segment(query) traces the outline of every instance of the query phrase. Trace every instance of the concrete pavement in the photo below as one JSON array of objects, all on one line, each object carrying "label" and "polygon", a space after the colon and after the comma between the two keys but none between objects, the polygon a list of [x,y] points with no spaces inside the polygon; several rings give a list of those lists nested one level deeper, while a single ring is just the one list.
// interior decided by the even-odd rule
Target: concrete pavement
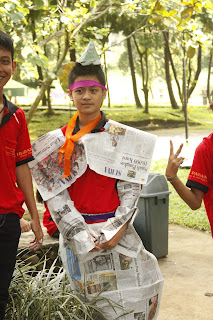
[{"label": "concrete pavement", "polygon": [[170,224],[169,227],[169,247],[168,256],[158,260],[163,275],[165,280],[158,320],[213,320],[213,240],[210,234],[203,232]]},{"label": "concrete pavement", "polygon": [[[163,291],[162,298],[158,320],[213,320],[213,240],[210,234],[196,230],[185,228],[177,225],[169,224],[169,247],[168,254],[165,258],[158,259],[159,265],[165,281]],[[21,234],[19,248],[26,248],[33,239],[33,232]],[[58,241],[52,238],[46,233],[46,229],[43,227],[44,235],[44,245],[54,244]]]},{"label": "concrete pavement", "polygon": [[156,135],[157,137],[155,148],[153,155],[153,160],[158,160],[162,158],[168,158],[170,149],[170,145],[169,140],[173,140],[174,150],[178,150],[177,149],[182,142],[184,145],[181,155],[185,157],[185,159],[192,159],[194,154],[195,149],[205,136],[208,136],[213,130],[189,130],[188,145],[186,142],[185,133],[185,129],[183,128],[174,128],[172,129],[159,130],[149,131],[149,132]]}]

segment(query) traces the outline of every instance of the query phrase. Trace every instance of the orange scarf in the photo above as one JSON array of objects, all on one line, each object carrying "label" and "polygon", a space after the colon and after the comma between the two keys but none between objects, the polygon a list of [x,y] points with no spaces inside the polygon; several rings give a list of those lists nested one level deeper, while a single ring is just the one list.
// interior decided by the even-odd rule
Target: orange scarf
[{"label": "orange scarf", "polygon": [[61,168],[61,163],[64,155],[65,164],[64,165],[64,175],[61,177],[65,178],[70,175],[71,166],[70,165],[70,160],[74,147],[74,142],[78,141],[81,137],[88,133],[93,129],[94,129],[101,119],[101,114],[95,119],[85,126],[75,134],[73,136],[72,133],[76,124],[76,120],[78,116],[78,112],[74,114],[74,115],[70,120],[67,127],[65,135],[66,139],[64,145],[60,148],[59,153],[59,164]]}]

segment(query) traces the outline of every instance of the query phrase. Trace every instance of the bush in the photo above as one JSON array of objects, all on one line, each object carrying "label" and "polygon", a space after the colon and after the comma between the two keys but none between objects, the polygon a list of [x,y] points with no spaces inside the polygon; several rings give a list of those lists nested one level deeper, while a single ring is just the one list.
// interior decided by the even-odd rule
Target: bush
[{"label": "bush", "polygon": [[46,264],[43,260],[43,269],[40,271],[36,271],[36,266],[29,265],[26,261],[17,260],[16,266],[10,288],[9,293],[9,300],[6,312],[5,319],[10,320],[47,320],[76,319],[80,320],[84,319],[88,319],[104,320],[105,318],[96,306],[96,302],[105,299],[98,296],[91,301],[88,301],[84,293],[85,292],[74,293],[71,289],[70,284],[62,267],[56,267],[56,259],[50,269],[46,269]]}]

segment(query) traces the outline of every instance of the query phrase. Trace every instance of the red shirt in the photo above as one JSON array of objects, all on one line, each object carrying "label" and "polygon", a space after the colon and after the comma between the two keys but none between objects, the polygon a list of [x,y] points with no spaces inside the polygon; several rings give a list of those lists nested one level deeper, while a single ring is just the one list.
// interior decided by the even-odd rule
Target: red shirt
[{"label": "red shirt", "polygon": [[44,203],[45,209],[46,209],[43,215],[43,223],[44,227],[46,227],[48,234],[51,236],[56,232],[58,228],[57,227],[51,216],[47,206],[45,202]]},{"label": "red shirt", "polygon": [[213,237],[213,132],[207,137],[203,139],[203,140],[196,149],[192,166],[188,177],[187,186],[196,188],[204,192],[204,196],[203,197],[204,203],[210,224]]},{"label": "red shirt", "polygon": [[[75,181],[68,189],[70,196],[71,200],[73,201],[76,208],[79,212],[89,214],[94,214],[107,213],[115,211],[120,204],[119,198],[117,192],[116,186],[117,180],[113,178],[108,177],[98,174],[92,170],[88,166],[86,172]],[[100,122],[91,134],[102,131],[103,127],[107,121],[104,114],[102,112],[102,118]],[[74,133],[78,131],[78,121],[75,128]],[[65,134],[67,126],[62,128],[63,134]],[[101,220],[97,222],[101,222]]]},{"label": "red shirt", "polygon": [[32,152],[28,130],[26,121],[25,116],[23,110],[19,108],[10,102],[4,97],[5,112],[0,127],[0,214],[6,214],[10,212],[17,213],[21,218],[25,210],[22,207],[22,206],[25,199],[23,194],[16,184],[16,166],[18,166],[33,160]]}]

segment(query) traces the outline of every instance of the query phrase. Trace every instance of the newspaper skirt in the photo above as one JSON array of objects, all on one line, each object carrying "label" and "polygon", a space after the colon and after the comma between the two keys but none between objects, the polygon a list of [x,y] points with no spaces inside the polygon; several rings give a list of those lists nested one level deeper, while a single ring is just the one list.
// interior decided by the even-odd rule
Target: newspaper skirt
[{"label": "newspaper skirt", "polygon": [[[113,250],[102,251],[94,254],[88,254],[88,258],[83,261],[68,247],[66,247],[63,237],[60,234],[60,251],[62,262],[70,281],[72,289],[78,291],[86,287],[87,297],[92,299],[96,294],[106,298],[98,302],[97,306],[103,310],[103,313],[108,320],[113,320],[120,316],[124,320],[156,320],[158,316],[160,302],[163,284],[163,278],[160,271],[157,260],[154,256],[145,249],[140,239],[133,226],[130,224],[122,239],[124,240],[117,245]],[[91,225],[93,229],[101,228],[102,223]],[[111,301],[115,308],[109,304],[108,299]],[[126,245],[128,242],[128,248]]]}]

